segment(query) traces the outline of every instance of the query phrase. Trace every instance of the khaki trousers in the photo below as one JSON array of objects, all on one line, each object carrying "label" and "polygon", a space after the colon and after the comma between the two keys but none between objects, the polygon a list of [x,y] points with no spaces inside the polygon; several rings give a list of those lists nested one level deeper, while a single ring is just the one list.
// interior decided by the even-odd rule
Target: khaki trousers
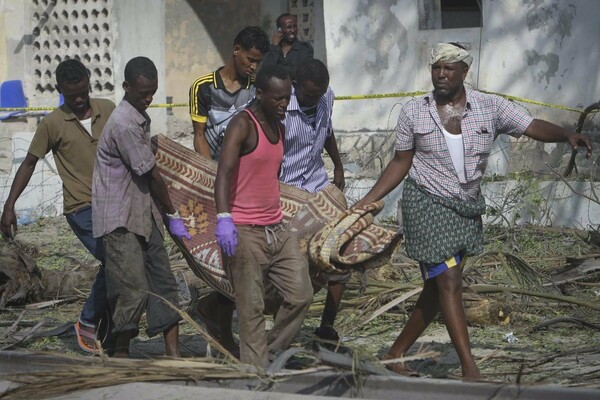
[{"label": "khaki trousers", "polygon": [[[266,369],[269,360],[268,353],[275,354],[288,348],[299,331],[313,297],[313,292],[306,258],[301,254],[296,234],[285,230],[283,223],[267,226],[236,225],[239,235],[235,255],[228,260],[228,272],[233,286],[238,316],[240,343],[240,358],[243,363],[251,364]],[[267,336],[265,329],[265,302],[264,298],[266,281],[273,285],[283,300],[275,318],[274,326]]]}]

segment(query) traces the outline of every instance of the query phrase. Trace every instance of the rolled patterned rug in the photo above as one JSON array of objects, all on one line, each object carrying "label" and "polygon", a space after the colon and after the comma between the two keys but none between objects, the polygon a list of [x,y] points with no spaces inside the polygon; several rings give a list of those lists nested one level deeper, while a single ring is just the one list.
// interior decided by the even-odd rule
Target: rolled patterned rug
[{"label": "rolled patterned rug", "polygon": [[[399,233],[373,223],[373,217],[384,206],[382,201],[357,209],[348,210],[344,195],[336,186],[330,185],[315,195],[280,182],[281,199],[284,221],[290,229],[297,231],[302,251],[306,254],[311,270],[311,277],[316,290],[324,286],[330,274],[346,273],[350,269],[376,268],[389,263],[390,257],[398,250],[402,237]],[[210,286],[233,299],[233,290],[224,270],[221,254],[214,235],[216,223],[216,210],[213,193],[217,167],[217,163],[202,157],[197,153],[162,135],[152,137],[152,145],[160,171],[167,185],[172,202],[181,215],[192,238],[184,241],[174,240],[193,272]]]}]

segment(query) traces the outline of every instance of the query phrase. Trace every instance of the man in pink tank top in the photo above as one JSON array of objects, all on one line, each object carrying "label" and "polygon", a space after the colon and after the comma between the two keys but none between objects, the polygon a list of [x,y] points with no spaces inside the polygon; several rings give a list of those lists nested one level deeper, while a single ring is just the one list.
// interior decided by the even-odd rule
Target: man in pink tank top
[{"label": "man in pink tank top", "polygon": [[[227,127],[215,183],[215,197],[217,212],[216,239],[222,250],[227,270],[234,289],[238,317],[241,361],[262,368],[268,365],[269,357],[287,349],[299,331],[313,296],[306,257],[301,253],[296,233],[286,230],[281,222],[283,217],[281,209],[278,176],[283,156],[283,127],[280,121],[284,118],[291,94],[291,81],[286,71],[279,66],[267,66],[260,71],[256,79],[256,102],[248,109],[234,117]],[[275,318],[274,326],[267,335],[265,328],[265,286],[267,282],[274,286],[283,300]]]}]

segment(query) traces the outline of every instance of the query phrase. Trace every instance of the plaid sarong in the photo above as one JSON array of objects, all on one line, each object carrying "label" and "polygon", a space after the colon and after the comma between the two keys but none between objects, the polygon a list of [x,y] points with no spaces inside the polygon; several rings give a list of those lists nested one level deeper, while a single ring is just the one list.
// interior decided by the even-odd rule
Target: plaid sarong
[{"label": "plaid sarong", "polygon": [[430,194],[423,188],[418,186],[412,178],[406,177],[402,199],[402,210],[406,248],[407,254],[413,259],[426,264],[438,264],[462,251],[464,255],[475,255],[483,252],[483,229],[481,216],[485,211],[485,201],[480,192],[476,202],[468,202],[453,198],[440,197]]}]

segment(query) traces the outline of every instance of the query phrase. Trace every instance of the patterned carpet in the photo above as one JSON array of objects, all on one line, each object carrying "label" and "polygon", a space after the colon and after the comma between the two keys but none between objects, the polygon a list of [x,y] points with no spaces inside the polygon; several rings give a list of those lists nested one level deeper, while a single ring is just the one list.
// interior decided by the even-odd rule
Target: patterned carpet
[{"label": "patterned carpet", "polygon": [[[312,194],[284,184],[280,184],[281,200],[285,223],[292,229],[298,231],[302,250],[306,251],[314,284],[323,286],[329,273],[344,273],[349,268],[375,268],[388,263],[391,256],[398,249],[402,236],[396,232],[373,224],[373,217],[383,206],[383,202],[374,203],[353,212],[348,211],[346,201],[342,192],[332,184],[317,194]],[[224,271],[220,251],[215,239],[216,213],[213,194],[217,165],[214,161],[205,159],[195,152],[162,135],[152,137],[152,144],[161,173],[168,186],[169,193],[174,205],[184,220],[192,239],[181,241],[174,239],[194,273],[213,288],[233,299],[233,291]]]}]

